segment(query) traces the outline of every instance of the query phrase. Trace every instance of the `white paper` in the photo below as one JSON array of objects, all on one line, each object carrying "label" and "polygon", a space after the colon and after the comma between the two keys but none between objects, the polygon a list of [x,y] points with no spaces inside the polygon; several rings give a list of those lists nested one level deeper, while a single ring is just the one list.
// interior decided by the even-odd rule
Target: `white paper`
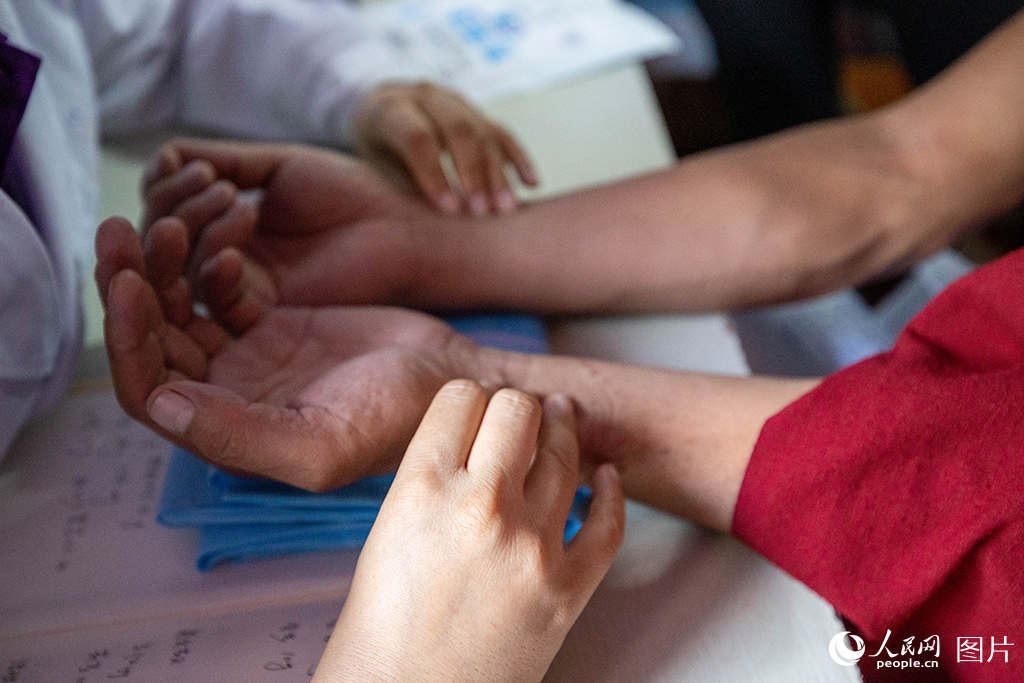
[{"label": "white paper", "polygon": [[209,683],[229,681],[308,682],[322,654],[341,607],[341,601],[326,601],[222,614],[158,619],[127,625],[66,632],[26,639],[0,641],[0,680],[22,683],[108,683],[115,680],[142,683]]},{"label": "white paper", "polygon": [[380,38],[364,52],[356,51],[345,56],[341,68],[355,80],[372,71],[391,74],[395,78],[426,78],[453,88],[479,103],[532,89],[616,63],[666,54],[681,46],[678,36],[655,18],[631,4],[606,0],[396,0],[369,5],[363,9],[371,31]]},{"label": "white paper", "polygon": [[0,639],[64,629],[129,622],[171,614],[199,614],[289,602],[342,598],[347,592],[358,553],[354,551],[310,554],[219,567],[205,574],[195,568],[195,536],[192,530],[166,529],[153,521],[171,445],[123,413],[110,391],[70,396],[55,414],[20,438],[0,470]]}]

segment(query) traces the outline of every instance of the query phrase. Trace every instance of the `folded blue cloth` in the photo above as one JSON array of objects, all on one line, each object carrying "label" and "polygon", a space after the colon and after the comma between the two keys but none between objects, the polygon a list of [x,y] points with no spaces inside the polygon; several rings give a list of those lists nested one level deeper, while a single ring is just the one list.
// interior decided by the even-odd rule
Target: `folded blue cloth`
[{"label": "folded blue cloth", "polygon": [[[157,516],[158,523],[175,528],[197,528],[199,532],[197,567],[203,572],[222,562],[237,562],[277,555],[324,550],[359,548],[364,543],[395,475],[370,477],[329,492],[317,494],[274,481],[235,477],[203,463],[185,451],[175,448],[170,460]],[[482,344],[507,350],[530,352],[547,351],[544,327],[540,320],[528,316],[488,315],[455,318],[448,321],[455,329]],[[581,488],[577,492],[565,532],[567,542],[575,535],[585,518],[590,496],[588,489]]]}]

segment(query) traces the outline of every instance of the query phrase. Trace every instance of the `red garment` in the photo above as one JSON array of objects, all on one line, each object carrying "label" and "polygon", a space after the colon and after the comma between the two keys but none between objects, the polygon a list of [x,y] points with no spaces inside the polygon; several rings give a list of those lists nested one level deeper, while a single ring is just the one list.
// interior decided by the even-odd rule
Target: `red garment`
[{"label": "red garment", "polygon": [[[761,432],[741,488],[732,533],[831,602],[854,633],[865,639],[866,649],[858,664],[866,681],[972,681],[1021,683],[1024,679],[1024,250],[1020,250],[958,281],[921,312],[901,335],[893,351],[867,360],[837,374],[769,420]],[[935,660],[934,654],[917,652],[923,639],[939,635],[939,668],[877,668],[887,660]],[[957,661],[975,654],[961,638],[980,638],[982,661]],[[913,636],[914,656],[902,654],[903,640]]]}]

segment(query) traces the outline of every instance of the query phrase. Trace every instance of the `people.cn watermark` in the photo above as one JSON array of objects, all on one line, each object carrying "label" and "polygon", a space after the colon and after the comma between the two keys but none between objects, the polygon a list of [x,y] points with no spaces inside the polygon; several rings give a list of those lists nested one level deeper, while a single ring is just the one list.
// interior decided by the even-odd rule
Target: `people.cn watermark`
[{"label": "people.cn watermark", "polygon": [[[913,635],[898,642],[898,652],[888,647],[892,631],[887,629],[884,640],[876,652],[866,656],[876,659],[875,668],[937,668],[941,649],[940,639],[937,634],[918,640]],[[1010,648],[1014,645],[1005,635],[998,642],[994,636],[987,640],[980,636],[970,637],[961,637],[957,639],[956,661],[984,663],[996,662],[1006,664],[1010,661]],[[829,645],[829,655],[838,665],[851,666],[858,665],[867,652],[864,639],[845,631],[833,637]]]}]

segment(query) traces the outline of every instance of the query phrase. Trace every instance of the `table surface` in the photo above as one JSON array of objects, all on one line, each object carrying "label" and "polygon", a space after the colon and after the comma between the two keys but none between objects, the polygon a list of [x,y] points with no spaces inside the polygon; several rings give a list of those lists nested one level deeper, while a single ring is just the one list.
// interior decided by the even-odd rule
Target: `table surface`
[{"label": "table surface", "polygon": [[[855,668],[837,666],[828,656],[829,639],[844,628],[828,604],[736,541],[641,506],[629,504],[626,541],[610,571],[557,656],[545,681],[645,682],[720,681],[859,681]],[[642,67],[629,64],[551,88],[493,103],[485,108],[519,137],[534,161],[544,185],[529,197],[546,196],[627,177],[669,165],[674,158],[656,102]],[[748,372],[737,340],[723,315],[682,316],[657,316],[566,318],[550,323],[553,351],[682,369],[738,374]],[[101,209],[104,215],[120,214],[137,219],[141,211],[137,191],[142,162],[136,157],[108,148],[101,166]],[[87,295],[87,343],[94,346],[103,342],[95,287]]]}]

